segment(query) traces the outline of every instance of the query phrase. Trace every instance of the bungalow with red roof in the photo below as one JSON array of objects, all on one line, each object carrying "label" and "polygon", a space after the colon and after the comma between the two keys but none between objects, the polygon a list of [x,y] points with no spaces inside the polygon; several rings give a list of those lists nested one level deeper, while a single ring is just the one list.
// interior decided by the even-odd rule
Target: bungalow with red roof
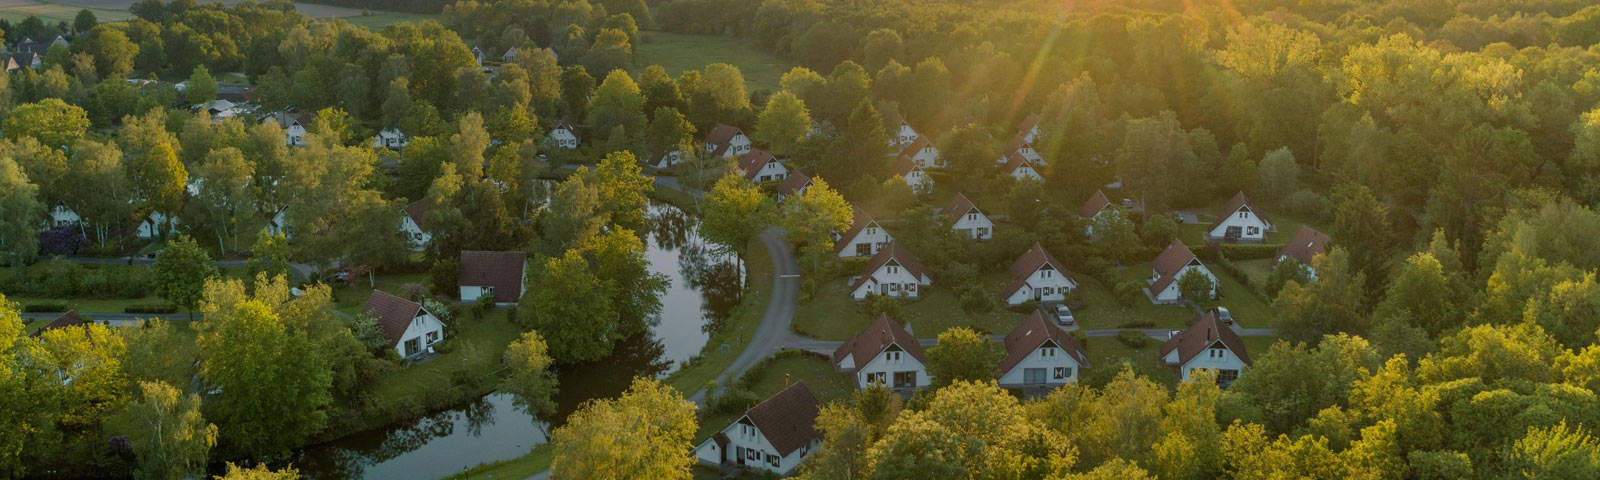
[{"label": "bungalow with red roof", "polygon": [[1008,306],[1018,306],[1030,301],[1041,302],[1064,302],[1066,295],[1077,289],[1078,283],[1068,270],[1043,248],[1041,244],[1035,242],[1010,268],[1012,280],[1002,294]]},{"label": "bungalow with red roof", "polygon": [[1178,303],[1183,298],[1178,286],[1179,281],[1184,275],[1195,274],[1205,275],[1212,282],[1211,297],[1215,296],[1218,279],[1192,252],[1188,247],[1175,238],[1152,263],[1152,277],[1148,280],[1147,292],[1153,303],[1162,304]]},{"label": "bungalow with red roof", "polygon": [[1016,154],[1037,165],[1041,165],[1045,164],[1045,160],[1024,137],[1025,136],[1020,133],[1011,138],[1002,148],[1002,154],[995,162],[1003,164],[1009,161],[1009,155]]},{"label": "bungalow with red roof", "polygon": [[1277,253],[1273,261],[1273,268],[1277,267],[1279,263],[1291,258],[1296,259],[1311,280],[1316,280],[1316,273],[1311,263],[1315,256],[1325,253],[1327,245],[1331,240],[1329,236],[1308,226],[1302,226],[1290,240]]},{"label": "bungalow with red roof", "polygon": [[36,330],[28,335],[33,338],[41,338],[47,331],[72,327],[83,327],[92,323],[82,318],[74,310],[70,310]]},{"label": "bungalow with red roof", "polygon": [[1203,316],[1186,330],[1174,332],[1161,348],[1161,354],[1164,364],[1178,368],[1182,381],[1189,381],[1194,370],[1203,368],[1217,371],[1216,382],[1224,388],[1238,378],[1243,368],[1251,363],[1244,344],[1236,333],[1218,320],[1216,312],[1212,310]]},{"label": "bungalow with red roof", "polygon": [[1033,163],[1017,152],[1012,152],[1005,155],[1006,162],[1002,168],[1005,173],[1017,180],[1028,179],[1036,181],[1043,182],[1043,178],[1038,171]]},{"label": "bungalow with red roof", "polygon": [[806,192],[813,183],[810,177],[798,170],[791,170],[781,183],[775,189],[777,201],[781,202],[790,197],[802,195]]},{"label": "bungalow with red roof", "polygon": [[901,155],[896,159],[894,174],[902,178],[915,193],[924,193],[931,190],[933,184],[931,179],[927,174],[923,167],[905,155]]},{"label": "bungalow with red roof", "polygon": [[750,153],[752,149],[752,143],[748,136],[737,127],[724,124],[718,124],[705,136],[705,144],[706,152],[717,158],[730,158]]},{"label": "bungalow with red roof", "polygon": [[908,159],[917,165],[924,168],[942,168],[946,166],[941,159],[939,151],[932,143],[925,138],[918,138],[909,145],[903,148],[899,154],[899,157]]},{"label": "bungalow with red roof", "polygon": [[1267,232],[1273,229],[1272,224],[1256,209],[1243,192],[1237,192],[1218,214],[1218,220],[1208,228],[1207,237],[1208,241],[1219,241],[1229,243],[1259,243],[1263,241]]},{"label": "bungalow with red roof", "polygon": [[1075,383],[1081,369],[1090,367],[1083,347],[1065,331],[1047,319],[1041,312],[1036,310],[1005,337],[1004,344],[1006,355],[997,368],[998,382],[1002,388],[1051,389],[1069,383]]},{"label": "bungalow with red roof", "polygon": [[444,325],[437,316],[427,311],[422,305],[380,290],[373,290],[361,312],[376,319],[381,333],[388,343],[401,358],[411,358],[430,351],[432,345],[443,339],[444,333]]},{"label": "bungalow with red roof", "polygon": [[878,385],[888,387],[898,392],[905,393],[929,386],[932,380],[925,367],[926,362],[921,345],[911,333],[886,315],[880,315],[873,323],[836,349],[831,358],[837,370],[854,374],[858,389]]},{"label": "bungalow with red roof", "polygon": [[893,237],[889,234],[868,213],[856,207],[853,211],[853,219],[852,226],[836,238],[835,249],[838,256],[843,258],[868,257],[876,254],[886,245],[893,241]]},{"label": "bungalow with red roof", "polygon": [[463,303],[477,302],[480,297],[491,296],[497,306],[511,306],[516,304],[523,294],[526,278],[526,253],[518,251],[461,251],[460,256],[461,273],[458,281],[459,297]]},{"label": "bungalow with red roof", "polygon": [[963,194],[957,193],[954,197],[951,204],[939,212],[951,220],[951,228],[964,234],[969,238],[979,240],[987,240],[993,237],[993,221],[988,217]]},{"label": "bungalow with red roof", "polygon": [[1116,209],[1108,209],[1111,203],[1102,190],[1097,190],[1094,195],[1089,198],[1080,208],[1078,213],[1085,223],[1085,236],[1092,240],[1097,238],[1094,232],[1094,225],[1099,215],[1105,212],[1110,212],[1115,215]]},{"label": "bungalow with red roof", "polygon": [[799,463],[822,446],[822,436],[814,426],[820,410],[819,402],[810,390],[800,381],[788,386],[783,390],[750,408],[739,418],[695,448],[695,456],[703,463],[721,466],[737,466],[764,470],[779,475],[786,475],[796,470]]},{"label": "bungalow with red roof", "polygon": [[787,176],[788,170],[778,159],[769,152],[761,150],[753,150],[744,156],[740,163],[740,167],[743,171],[746,179],[758,183],[781,181]]},{"label": "bungalow with red roof", "polygon": [[412,250],[417,251],[423,250],[431,240],[431,235],[428,231],[431,225],[426,218],[427,213],[431,210],[431,205],[426,198],[411,203],[404,207],[400,229],[410,243]]},{"label": "bungalow with red roof", "polygon": [[1019,127],[1019,134],[1025,142],[1030,144],[1037,141],[1039,133],[1039,129],[1038,125],[1040,120],[1040,115],[1037,113],[1032,113],[1025,117]]},{"label": "bungalow with red roof", "polygon": [[902,148],[914,144],[917,140],[921,138],[920,134],[916,131],[906,122],[902,119],[891,122],[892,127],[889,133],[888,145],[892,148]]},{"label": "bungalow with red roof", "polygon": [[900,298],[918,298],[920,287],[932,284],[929,270],[924,267],[917,258],[907,250],[891,242],[870,259],[863,275],[857,278],[850,288],[851,296],[857,300],[863,300],[872,294]]}]

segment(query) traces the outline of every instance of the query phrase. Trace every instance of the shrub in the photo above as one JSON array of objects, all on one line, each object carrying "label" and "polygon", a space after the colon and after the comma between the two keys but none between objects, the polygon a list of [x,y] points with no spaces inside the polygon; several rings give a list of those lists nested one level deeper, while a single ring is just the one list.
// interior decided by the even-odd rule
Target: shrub
[{"label": "shrub", "polygon": [[724,414],[741,412],[745,409],[763,400],[758,395],[751,391],[743,388],[731,388],[721,394],[716,396],[710,406],[710,411],[715,414]]},{"label": "shrub", "polygon": [[435,262],[429,270],[429,279],[433,290],[441,295],[452,296],[458,293],[458,281],[460,274],[460,265],[458,260],[453,258],[446,258]]},{"label": "shrub", "polygon": [[995,306],[995,300],[982,289],[975,286],[966,289],[962,294],[960,299],[963,310],[969,313],[975,313],[992,311]]},{"label": "shrub", "polygon": [[165,303],[151,303],[147,304],[138,304],[130,305],[124,308],[124,313],[135,314],[170,314],[179,311],[176,305]]},{"label": "shrub", "polygon": [[1133,330],[1119,331],[1116,337],[1118,341],[1131,348],[1138,349],[1144,348],[1149,343],[1149,337],[1142,332]]},{"label": "shrub", "polygon": [[1088,336],[1081,330],[1074,330],[1068,334],[1086,351],[1089,349]]},{"label": "shrub", "polygon": [[1119,302],[1124,306],[1133,306],[1142,301],[1148,301],[1144,292],[1146,287],[1143,281],[1135,280],[1126,280],[1118,283],[1114,286],[1114,293]]},{"label": "shrub", "polygon": [[1303,189],[1295,192],[1286,197],[1282,204],[1286,211],[1309,220],[1323,220],[1327,212],[1332,211],[1330,201],[1327,197],[1308,189]]},{"label": "shrub", "polygon": [[30,303],[22,305],[22,313],[28,313],[65,312],[68,306],[64,303],[54,302],[42,302],[40,303]]},{"label": "shrub", "polygon": [[862,307],[870,318],[876,319],[879,315],[885,315],[896,319],[901,318],[901,306],[900,301],[896,298],[883,295],[869,294],[862,303]]},{"label": "shrub", "polygon": [[1239,260],[1262,259],[1272,258],[1283,245],[1279,244],[1223,244],[1218,246],[1220,254],[1232,260]]}]

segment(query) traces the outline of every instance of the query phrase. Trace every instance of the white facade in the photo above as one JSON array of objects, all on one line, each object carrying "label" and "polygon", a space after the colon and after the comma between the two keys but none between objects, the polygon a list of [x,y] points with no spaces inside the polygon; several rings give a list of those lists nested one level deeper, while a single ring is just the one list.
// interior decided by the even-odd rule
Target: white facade
[{"label": "white facade", "polygon": [[901,298],[918,298],[920,286],[930,285],[932,280],[924,276],[920,277],[907,269],[894,259],[890,260],[869,274],[867,279],[859,284],[852,292],[852,297],[857,300],[863,300],[870,294]]},{"label": "white facade", "polygon": [[374,147],[379,147],[393,149],[401,149],[408,145],[409,142],[403,133],[397,129],[386,129],[379,132],[375,138],[373,143]]},{"label": "white facade", "polygon": [[893,237],[880,227],[876,221],[871,221],[851,238],[841,239],[839,243],[841,247],[838,253],[841,258],[864,257],[870,257],[893,240]]},{"label": "white facade", "polygon": [[48,230],[52,228],[64,226],[75,225],[81,222],[81,219],[75,211],[63,205],[58,205],[50,210],[50,223],[42,230]]},{"label": "white facade", "polygon": [[774,159],[765,163],[752,175],[747,172],[747,178],[758,183],[781,181],[787,176],[788,170],[782,163]]},{"label": "white facade", "polygon": [[461,285],[459,288],[459,297],[463,303],[474,303],[482,296],[493,296],[495,291],[494,286],[475,286]]},{"label": "white facade", "polygon": [[1077,284],[1065,273],[1057,270],[1047,262],[1038,269],[1031,273],[1026,281],[1006,298],[1006,303],[1010,306],[1019,306],[1029,301],[1048,302],[1059,302],[1064,301],[1066,296],[1077,288]]},{"label": "white facade", "polygon": [[785,475],[795,470],[802,460],[821,447],[821,440],[814,440],[791,452],[786,456],[778,456],[778,451],[760,430],[747,416],[741,418],[719,432],[727,438],[726,450],[713,439],[708,439],[700,444],[695,450],[695,454],[701,462],[715,465],[730,464],[762,469],[780,475]]},{"label": "white facade", "polygon": [[953,223],[952,228],[965,234],[970,238],[978,240],[987,240],[992,238],[994,223],[985,215],[975,208],[963,215]]},{"label": "white facade", "polygon": [[682,162],[682,152],[678,150],[675,150],[661,155],[657,158],[656,162],[653,166],[656,168],[661,169],[669,168]]},{"label": "white facade", "polygon": [[1178,366],[1182,381],[1189,381],[1193,370],[1202,368],[1217,370],[1219,380],[1225,384],[1237,377],[1244,367],[1244,362],[1219,340],[1213,343],[1188,361],[1179,366],[1179,349],[1174,349],[1164,356],[1163,361],[1170,366]]},{"label": "white facade", "polygon": [[405,358],[428,351],[430,346],[444,338],[444,325],[439,319],[424,309],[419,309],[416,317],[412,320],[404,333],[394,347],[401,358]]},{"label": "white facade", "polygon": [[1041,386],[1057,386],[1076,382],[1081,366],[1071,353],[1051,340],[1034,349],[1031,353],[1008,371],[1001,374],[998,380],[1000,387],[1013,388]]},{"label": "white facade", "polygon": [[[1215,297],[1218,280],[1204,265],[1196,260],[1184,267],[1165,288],[1152,294],[1152,301],[1159,304],[1178,303],[1182,297],[1179,287],[1182,277],[1192,271],[1197,271],[1207,276],[1212,282],[1211,296]],[[1159,272],[1154,272],[1151,279],[1148,283],[1155,283],[1161,276]]]},{"label": "white facade", "polygon": [[431,240],[431,235],[422,229],[418,223],[409,215],[403,215],[400,229],[409,241],[412,251],[422,251]]},{"label": "white facade", "polygon": [[889,146],[897,148],[907,146],[917,141],[921,136],[907,124],[903,123],[893,132],[890,133],[891,137],[888,141]]},{"label": "white facade", "polygon": [[1266,233],[1272,226],[1249,208],[1241,208],[1220,221],[1218,224],[1207,233],[1208,239],[1254,243],[1259,243],[1263,241]]},{"label": "white facade", "polygon": [[570,150],[578,148],[579,143],[578,138],[575,133],[568,127],[562,125],[551,130],[548,135],[554,142],[557,147]]},{"label": "white facade", "polygon": [[[723,150],[721,157],[728,158],[741,156],[750,153],[752,149],[752,141],[741,131],[734,134],[727,142],[727,148]],[[706,149],[707,153],[714,154],[721,145],[717,144],[707,144]]]},{"label": "white facade", "polygon": [[1043,178],[1031,164],[1023,163],[1009,172],[1012,177],[1018,180],[1029,179],[1042,182]]},{"label": "white facade", "polygon": [[911,160],[918,166],[926,168],[930,167],[937,168],[943,168],[946,166],[940,156],[938,149],[929,142],[912,154]]},{"label": "white facade", "polygon": [[898,390],[921,389],[930,385],[931,378],[923,364],[897,344],[891,344],[859,368],[844,363],[853,363],[854,358],[846,358],[838,367],[844,369],[855,368],[855,380],[858,388],[866,388],[876,385],[881,385]]},{"label": "white facade", "polygon": [[924,193],[931,190],[933,183],[921,166],[917,166],[902,176],[913,192],[920,193]]}]

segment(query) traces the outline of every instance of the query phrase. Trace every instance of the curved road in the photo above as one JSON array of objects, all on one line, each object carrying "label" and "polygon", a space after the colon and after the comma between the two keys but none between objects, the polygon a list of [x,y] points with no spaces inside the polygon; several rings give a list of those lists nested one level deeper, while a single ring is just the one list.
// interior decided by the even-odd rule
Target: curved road
[{"label": "curved road", "polygon": [[[781,229],[772,226],[760,235],[760,239],[766,248],[773,266],[774,277],[772,289],[766,312],[747,345],[727,368],[715,378],[720,390],[765,358],[791,346],[792,341],[798,337],[792,333],[790,328],[797,305],[799,282],[799,267]],[[691,401],[703,405],[706,395],[705,389],[701,389],[690,396]]]}]

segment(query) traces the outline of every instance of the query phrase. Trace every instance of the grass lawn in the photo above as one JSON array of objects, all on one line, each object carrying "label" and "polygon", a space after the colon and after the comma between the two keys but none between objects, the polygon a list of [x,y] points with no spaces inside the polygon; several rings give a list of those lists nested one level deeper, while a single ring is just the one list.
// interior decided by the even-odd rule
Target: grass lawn
[{"label": "grass lawn", "polygon": [[512,460],[481,465],[446,478],[450,480],[468,480],[509,479],[514,480],[526,478],[538,473],[549,469],[553,460],[554,449],[548,444],[544,444],[533,448],[529,454]]},{"label": "grass lawn", "polygon": [[[847,400],[855,390],[850,375],[836,371],[830,362],[814,354],[792,351],[767,358],[747,372],[738,381],[740,386],[746,388],[759,398],[764,399],[784,389],[787,373],[789,381],[804,382],[821,403]],[[742,415],[742,411],[723,413],[714,413],[702,410],[699,429],[694,438],[696,442],[704,440],[727,426]]]},{"label": "grass lawn", "polygon": [[[522,333],[518,326],[504,320],[504,312],[497,310],[480,319],[468,320],[456,319],[457,329],[448,339],[450,351],[424,363],[403,367],[381,379],[373,387],[372,394],[379,402],[428,397],[427,391],[450,385],[452,373],[466,365],[500,365],[500,359],[508,344]],[[486,392],[465,392],[469,397]]]},{"label": "grass lawn", "polygon": [[[35,3],[27,1],[10,1],[0,4],[0,19],[4,19],[14,24],[23,20],[30,16],[36,16],[47,24],[54,24],[61,21],[72,23],[78,12],[86,7],[48,3]],[[125,8],[119,10],[115,9],[88,7],[100,22],[107,22],[127,20],[133,16]]]},{"label": "grass lawn", "polygon": [[1221,272],[1214,272],[1220,281],[1219,290],[1220,299],[1206,306],[1220,305],[1228,308],[1235,320],[1245,327],[1254,328],[1273,327],[1276,323],[1276,316],[1271,309],[1270,302],[1257,293],[1234,278]]},{"label": "grass lawn", "polygon": [[418,23],[429,20],[438,20],[438,15],[430,14],[377,11],[372,11],[370,15],[341,15],[337,18],[341,18],[352,24],[375,30],[380,30],[391,24],[405,22]]},{"label": "grass lawn", "polygon": [[[901,301],[901,316],[911,324],[913,334],[920,338],[931,338],[952,327],[965,326],[985,333],[1006,334],[1023,319],[1025,315],[1001,308],[986,312],[964,312],[956,292],[935,286],[921,290],[922,298]],[[822,340],[848,340],[873,320],[849,294],[847,280],[838,280],[820,288],[809,301],[804,301],[797,307],[792,328],[797,333]],[[1003,272],[984,276],[979,282],[993,287],[993,295],[998,300],[1000,291],[1007,282]]]},{"label": "grass lawn", "polygon": [[[1086,330],[1122,328],[1126,325],[1141,323],[1147,323],[1155,327],[1170,328],[1180,328],[1187,325],[1193,315],[1191,310],[1180,306],[1170,305],[1155,305],[1142,298],[1134,302],[1132,306],[1124,306],[1116,298],[1111,288],[1094,279],[1080,278],[1079,287],[1075,294],[1082,305],[1073,312],[1074,316],[1081,328]],[[1148,277],[1149,269],[1129,269],[1123,273],[1136,272],[1139,279]]]},{"label": "grass lawn", "polygon": [[[354,315],[359,313],[374,289],[366,276],[353,279],[346,285],[333,290],[335,308],[344,313]],[[404,296],[402,287],[409,283],[416,283],[426,286],[430,284],[427,273],[409,273],[399,274],[378,275],[375,282],[377,289],[399,296]],[[457,292],[441,292],[449,297]]]},{"label": "grass lawn", "polygon": [[[748,272],[749,284],[740,303],[733,311],[720,329],[712,333],[701,353],[689,363],[668,376],[666,382],[687,396],[705,386],[730,365],[752,338],[768,306],[773,279],[772,264],[767,250],[761,241],[753,241],[744,256]],[[724,352],[721,345],[728,345],[728,349]]]},{"label": "grass lawn", "polygon": [[676,76],[687,70],[697,70],[714,63],[727,63],[739,67],[750,89],[776,91],[779,87],[779,78],[791,68],[790,63],[757,49],[744,40],[722,36],[677,34],[655,31],[642,31],[642,44],[636,50],[635,64],[640,66],[637,70],[642,71],[645,66],[656,64],[663,66],[670,75]]},{"label": "grass lawn", "polygon": [[1101,387],[1118,373],[1124,364],[1130,366],[1134,372],[1162,384],[1169,386],[1175,386],[1178,378],[1176,369],[1164,365],[1159,357],[1162,341],[1152,338],[1141,348],[1130,347],[1114,337],[1093,337],[1088,340],[1086,348],[1091,368],[1085,372],[1084,381],[1086,385]]},{"label": "grass lawn", "polygon": [[1257,285],[1265,285],[1271,271],[1272,259],[1254,259],[1248,260],[1233,261],[1234,265],[1247,275],[1251,283]]},{"label": "grass lawn", "polygon": [[33,297],[9,297],[9,300],[21,305],[34,304],[53,304],[58,303],[66,305],[67,309],[86,314],[95,313],[123,313],[126,307],[134,305],[143,305],[166,304],[167,302],[159,297],[152,295],[133,299],[105,299],[71,298],[65,299]]}]

